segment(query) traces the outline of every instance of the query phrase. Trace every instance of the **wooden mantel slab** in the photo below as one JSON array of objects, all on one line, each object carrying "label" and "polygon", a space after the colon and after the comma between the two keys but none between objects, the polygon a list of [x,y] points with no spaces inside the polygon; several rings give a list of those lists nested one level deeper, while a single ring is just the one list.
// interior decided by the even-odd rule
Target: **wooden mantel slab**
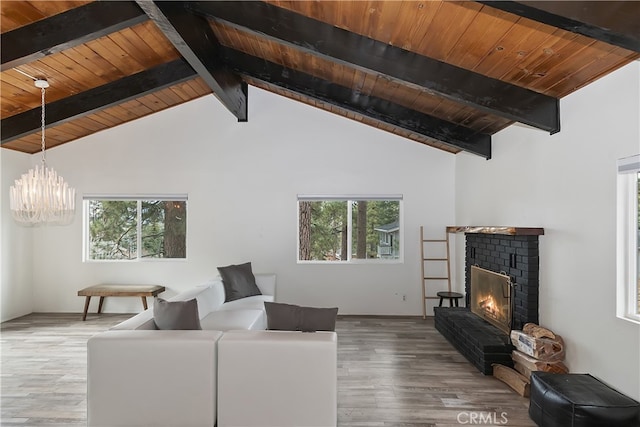
[{"label": "wooden mantel slab", "polygon": [[536,235],[544,235],[544,228],[530,227],[495,226],[448,226],[446,229],[447,233],[465,233],[488,234],[511,235],[527,235],[531,236]]}]

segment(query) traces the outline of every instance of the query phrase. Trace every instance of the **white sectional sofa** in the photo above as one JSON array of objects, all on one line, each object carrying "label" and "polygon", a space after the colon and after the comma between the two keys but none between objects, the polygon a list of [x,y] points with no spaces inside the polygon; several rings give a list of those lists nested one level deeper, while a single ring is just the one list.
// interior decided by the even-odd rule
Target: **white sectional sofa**
[{"label": "white sectional sofa", "polygon": [[[200,322],[203,330],[213,330],[224,331],[238,329],[242,330],[246,329],[255,330],[266,329],[266,318],[264,310],[264,301],[275,301],[276,285],[276,274],[255,274],[256,283],[262,294],[244,298],[229,302],[225,302],[225,291],[221,278],[216,278],[203,285],[196,286],[168,299],[168,301],[186,301],[194,298],[197,300]],[[115,326],[110,330],[152,330],[156,328],[153,318],[153,310],[146,310]]]},{"label": "white sectional sofa", "polygon": [[[225,303],[224,287],[220,278],[185,291],[173,297],[168,301],[186,301],[196,298],[202,330],[157,330],[151,308],[89,339],[87,346],[87,418],[89,427],[213,427],[217,422],[218,427],[237,426],[235,412],[243,403],[232,396],[235,393],[242,399],[242,392],[222,393],[228,408],[229,424],[218,419],[219,403],[219,372],[225,371],[239,373],[240,366],[234,358],[226,357],[225,366],[218,357],[219,341],[229,330],[232,351],[237,352],[239,343],[251,353],[249,359],[256,358],[269,376],[269,384],[253,369],[251,383],[260,390],[257,395],[279,393],[274,375],[297,376],[306,369],[315,373],[310,378],[323,378],[321,388],[316,388],[317,384],[285,381],[289,386],[281,392],[291,396],[303,396],[296,404],[297,410],[289,416],[278,418],[278,425],[303,426],[336,426],[337,352],[335,332],[306,333],[293,331],[268,331],[264,302],[276,300],[276,276],[272,274],[255,274],[256,282],[262,294]],[[288,367],[280,362],[291,357],[301,361],[297,368],[298,373],[288,373]],[[305,394],[296,393],[291,384],[316,390],[313,399],[304,398]],[[331,408],[320,421],[309,418],[318,407]],[[309,350],[324,345],[322,352],[314,358],[309,358]],[[280,349],[289,355],[285,358],[277,350],[278,342],[282,342]],[[273,425],[265,414],[263,426]],[[279,413],[288,409],[273,407],[274,413]],[[327,360],[320,364],[318,358]],[[271,372],[269,366],[277,367]]]}]

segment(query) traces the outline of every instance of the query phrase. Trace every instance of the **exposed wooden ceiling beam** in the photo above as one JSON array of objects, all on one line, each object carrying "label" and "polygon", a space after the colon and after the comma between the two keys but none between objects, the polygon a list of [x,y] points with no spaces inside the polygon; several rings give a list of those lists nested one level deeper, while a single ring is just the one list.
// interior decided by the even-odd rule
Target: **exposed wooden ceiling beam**
[{"label": "exposed wooden ceiling beam", "polygon": [[219,59],[220,45],[206,19],[195,15],[185,9],[183,2],[165,1],[136,0],[140,6],[193,68],[213,91],[215,95],[230,112],[240,121],[247,121],[247,86],[238,75],[229,71]]},{"label": "exposed wooden ceiling beam", "polygon": [[350,89],[310,75],[231,49],[224,48],[224,57],[229,67],[241,74],[249,76],[257,80],[286,89],[340,108],[345,109],[378,121],[390,124],[451,146],[489,159],[491,155],[491,135],[482,134],[465,127],[451,123],[379,98],[355,92]]},{"label": "exposed wooden ceiling beam", "polygon": [[2,34],[1,40],[1,70],[4,71],[49,55],[75,46],[148,20],[147,16],[138,6],[135,2],[129,1],[107,2],[97,1],[33,23]]},{"label": "exposed wooden ceiling beam", "polygon": [[[108,108],[185,81],[196,77],[197,73],[183,59],[178,59],[121,79],[51,103],[46,105],[46,113],[47,127],[52,127],[90,114],[98,110]],[[4,119],[0,121],[1,145],[35,132],[41,128],[41,109],[39,107]]]},{"label": "exposed wooden ceiling beam", "polygon": [[640,2],[636,1],[499,1],[479,1],[479,2],[498,9],[552,26],[576,33],[633,51],[640,52]]},{"label": "exposed wooden ceiling beam", "polygon": [[560,131],[559,104],[557,99],[433,59],[350,32],[282,8],[261,2],[250,1],[192,1],[185,6],[197,13],[243,31],[259,35],[321,57],[370,72],[381,74],[390,79],[414,86],[420,90],[427,90],[443,97],[483,111],[554,133]]}]

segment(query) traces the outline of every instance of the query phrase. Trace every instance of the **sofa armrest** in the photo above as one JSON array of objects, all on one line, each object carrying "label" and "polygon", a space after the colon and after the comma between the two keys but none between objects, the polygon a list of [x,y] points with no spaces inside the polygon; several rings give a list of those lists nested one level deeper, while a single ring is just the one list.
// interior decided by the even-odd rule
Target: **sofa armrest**
[{"label": "sofa armrest", "polygon": [[131,317],[110,328],[110,330],[153,330],[157,329],[156,325],[153,319],[153,307],[150,308]]},{"label": "sofa armrest", "polygon": [[216,423],[217,351],[217,342],[223,333],[217,331],[151,330],[120,330],[100,333],[89,339],[87,345],[87,426],[92,427],[149,426],[212,426]]}]

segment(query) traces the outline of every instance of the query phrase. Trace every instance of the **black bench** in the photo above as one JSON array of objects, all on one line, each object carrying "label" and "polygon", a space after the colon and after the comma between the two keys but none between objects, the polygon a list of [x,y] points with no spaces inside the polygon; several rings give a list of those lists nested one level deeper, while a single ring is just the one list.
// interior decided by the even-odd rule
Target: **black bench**
[{"label": "black bench", "polygon": [[539,427],[636,427],[640,426],[640,403],[615,390],[588,374],[557,374],[536,371],[531,373],[529,416]]}]

